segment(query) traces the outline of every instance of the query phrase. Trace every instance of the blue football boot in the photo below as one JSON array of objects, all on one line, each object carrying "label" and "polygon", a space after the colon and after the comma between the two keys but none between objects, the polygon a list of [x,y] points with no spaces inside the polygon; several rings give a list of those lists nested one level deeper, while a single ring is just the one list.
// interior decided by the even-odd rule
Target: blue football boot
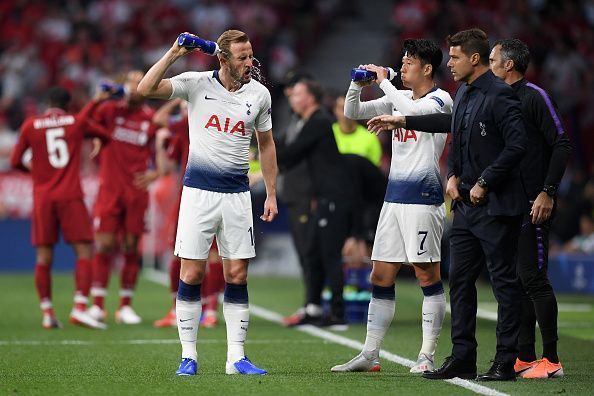
[{"label": "blue football boot", "polygon": [[226,362],[226,374],[233,374],[256,375],[263,375],[267,374],[267,371],[257,367],[246,357],[243,358],[233,363]]},{"label": "blue football boot", "polygon": [[183,358],[177,371],[176,370],[176,375],[181,376],[183,376],[196,375],[198,368],[198,364],[196,360],[189,358]]}]

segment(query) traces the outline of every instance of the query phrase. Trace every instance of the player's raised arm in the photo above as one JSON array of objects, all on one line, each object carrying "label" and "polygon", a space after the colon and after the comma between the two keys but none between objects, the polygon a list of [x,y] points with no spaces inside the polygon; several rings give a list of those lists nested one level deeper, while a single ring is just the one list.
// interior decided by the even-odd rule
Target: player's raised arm
[{"label": "player's raised arm", "polygon": [[195,50],[186,48],[179,45],[176,38],[176,40],[170,49],[152,66],[139,83],[138,87],[138,91],[142,96],[147,97],[163,99],[168,99],[171,97],[173,90],[172,85],[169,79],[163,79],[164,74],[175,61],[180,58]]}]

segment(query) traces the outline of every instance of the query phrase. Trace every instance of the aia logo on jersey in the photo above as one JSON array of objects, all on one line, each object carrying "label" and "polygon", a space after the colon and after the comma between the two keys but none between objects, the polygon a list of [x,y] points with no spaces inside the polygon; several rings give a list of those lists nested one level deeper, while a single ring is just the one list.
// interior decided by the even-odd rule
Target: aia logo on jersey
[{"label": "aia logo on jersey", "polygon": [[393,140],[397,140],[397,141],[405,143],[408,140],[412,140],[417,141],[417,136],[414,130],[407,130],[409,129],[404,130],[401,128],[397,128],[399,129],[394,130],[393,136]]},{"label": "aia logo on jersey", "polygon": [[[231,134],[235,133],[239,133],[243,136],[245,136],[245,126],[243,121],[233,122],[228,117],[224,118],[224,124],[221,123],[221,121],[217,115],[211,115],[209,119],[204,128],[214,128],[221,132],[229,133]],[[234,125],[231,127],[232,123]]]}]

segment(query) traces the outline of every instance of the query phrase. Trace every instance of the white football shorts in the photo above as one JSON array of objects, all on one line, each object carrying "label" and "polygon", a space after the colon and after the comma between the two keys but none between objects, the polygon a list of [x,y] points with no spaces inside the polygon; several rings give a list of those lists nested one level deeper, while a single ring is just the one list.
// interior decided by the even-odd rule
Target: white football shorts
[{"label": "white football shorts", "polygon": [[441,261],[441,240],[443,232],[445,217],[445,205],[407,204],[384,202],[378,223],[372,253],[372,260],[399,263],[428,263]]},{"label": "white football shorts", "polygon": [[215,234],[220,256],[225,259],[247,259],[255,256],[251,199],[249,191],[237,193],[221,193],[183,186],[174,254],[181,258],[206,260]]}]

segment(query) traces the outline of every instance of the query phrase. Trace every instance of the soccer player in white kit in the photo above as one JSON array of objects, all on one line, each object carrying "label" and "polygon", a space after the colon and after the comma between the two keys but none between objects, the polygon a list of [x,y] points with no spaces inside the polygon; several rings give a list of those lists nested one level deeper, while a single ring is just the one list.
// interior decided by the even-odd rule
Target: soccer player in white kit
[{"label": "soccer player in white kit", "polygon": [[272,133],[270,93],[263,85],[251,78],[253,63],[253,50],[247,34],[237,30],[227,30],[218,39],[220,69],[206,72],[186,72],[169,79],[163,79],[165,72],[176,60],[192,51],[174,44],[163,57],[152,66],[139,85],[138,91],[145,96],[165,99],[182,98],[188,102],[189,131],[190,141],[188,165],[185,172],[175,249],[175,254],[181,258],[180,282],[176,302],[177,325],[182,348],[182,360],[176,375],[195,375],[198,368],[196,342],[201,312],[200,288],[211,243],[215,234],[224,268],[225,286],[223,310],[227,329],[227,349],[226,374],[266,374],[265,370],[258,368],[245,356],[244,347],[249,321],[247,281],[248,260],[255,256],[251,201],[247,177],[249,146],[252,134],[256,134],[267,195],[261,220],[271,222],[277,214],[276,189],[276,154]]},{"label": "soccer player in white kit", "polygon": [[[388,185],[376,232],[372,255],[373,267],[371,275],[372,297],[369,306],[366,340],[362,352],[347,363],[331,367],[333,372],[380,371],[379,351],[385,335],[393,319],[395,310],[395,279],[402,264],[412,264],[417,279],[423,291],[422,320],[423,343],[416,363],[409,371],[417,373],[433,369],[433,358],[446,310],[446,299],[440,275],[440,249],[445,217],[445,209],[439,163],[446,139],[446,135],[421,133],[411,130],[397,129],[392,132],[392,158]],[[407,115],[416,115],[442,112],[451,114],[453,102],[449,94],[435,86],[433,77],[442,60],[442,53],[435,43],[425,39],[409,40],[404,41],[404,53],[401,74],[403,85],[411,90],[397,90],[387,78],[387,69],[373,65],[366,65],[362,67],[377,73],[377,79],[367,83],[351,83],[346,96],[345,115],[352,119],[368,119],[382,114]],[[382,98],[360,103],[361,87],[376,82],[385,94]]]}]

